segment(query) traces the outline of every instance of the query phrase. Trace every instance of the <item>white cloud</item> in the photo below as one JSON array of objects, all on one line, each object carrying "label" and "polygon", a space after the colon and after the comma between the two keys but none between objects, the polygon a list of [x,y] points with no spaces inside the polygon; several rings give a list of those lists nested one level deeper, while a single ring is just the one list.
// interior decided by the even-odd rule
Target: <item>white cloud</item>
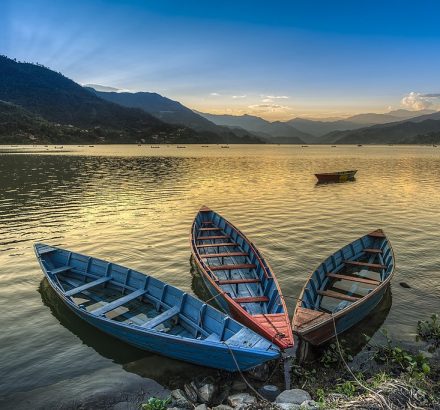
[{"label": "white cloud", "polygon": [[411,92],[403,97],[400,104],[408,109],[416,111],[426,109],[434,109],[439,108],[440,98],[440,94],[438,93],[424,94],[416,92]]},{"label": "white cloud", "polygon": [[246,95],[233,95],[232,98],[235,99],[240,99],[245,98],[248,96]]},{"label": "white cloud", "polygon": [[261,112],[265,112],[270,111],[268,112],[284,111],[289,109],[289,107],[276,104],[256,104],[248,106],[248,108]]},{"label": "white cloud", "polygon": [[289,96],[282,95],[278,96],[269,95],[265,96],[265,98],[272,99],[289,99]]},{"label": "white cloud", "polygon": [[210,96],[220,96],[220,94],[216,92],[212,92],[211,94],[210,92]]}]

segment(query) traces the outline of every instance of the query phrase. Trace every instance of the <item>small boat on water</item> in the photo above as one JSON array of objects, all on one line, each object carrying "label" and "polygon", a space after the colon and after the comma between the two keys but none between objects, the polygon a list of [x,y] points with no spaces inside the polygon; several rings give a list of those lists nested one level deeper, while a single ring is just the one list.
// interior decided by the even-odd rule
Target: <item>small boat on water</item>
[{"label": "small boat on water", "polygon": [[357,170],[350,170],[346,171],[342,171],[326,173],[319,173],[315,174],[315,175],[320,183],[327,182],[343,182],[351,180],[354,180],[355,175],[357,172]]},{"label": "small boat on water", "polygon": [[221,146],[221,148],[231,148],[228,146]]},{"label": "small boat on water", "polygon": [[119,265],[77,253],[43,244],[35,244],[34,248],[41,267],[50,285],[68,308],[91,325],[112,336],[141,349],[200,365],[231,371],[246,370],[278,357],[280,353],[278,348],[272,343],[213,307],[186,293],[153,277]]},{"label": "small boat on water", "polygon": [[302,291],[296,306],[292,324],[294,333],[313,345],[319,345],[334,337],[335,333],[340,334],[360,321],[370,313],[381,300],[393,276],[395,265],[395,261],[391,244],[382,230],[378,229],[345,246],[326,259],[312,274]]},{"label": "small boat on water", "polygon": [[265,259],[251,241],[237,228],[217,213],[206,207],[202,207],[196,216],[191,229],[191,245],[192,255],[198,269],[208,289],[221,307],[239,321],[279,346],[282,350],[293,346],[293,335],[285,302],[275,276]]}]

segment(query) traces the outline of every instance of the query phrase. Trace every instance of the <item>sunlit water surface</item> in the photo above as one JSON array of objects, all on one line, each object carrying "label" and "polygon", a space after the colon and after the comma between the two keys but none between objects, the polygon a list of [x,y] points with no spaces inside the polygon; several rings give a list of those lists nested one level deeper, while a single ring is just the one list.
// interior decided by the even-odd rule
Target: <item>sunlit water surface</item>
[{"label": "sunlit water surface", "polygon": [[[0,153],[0,303],[1,321],[0,344],[0,398],[12,397],[16,394],[56,383],[103,369],[129,371],[168,384],[173,380],[211,371],[143,352],[114,340],[83,323],[60,303],[45,281],[32,249],[33,243],[39,241],[109,260],[153,275],[186,291],[203,294],[190,272],[189,230],[196,211],[204,204],[217,211],[243,230],[264,253],[276,273],[292,314],[295,300],[311,271],[326,257],[347,243],[376,228],[383,228],[393,244],[397,262],[396,274],[385,306],[362,325],[374,336],[384,326],[393,338],[404,343],[413,343],[416,321],[440,310],[440,147],[370,147],[230,146],[229,150],[214,145],[207,148],[199,146],[176,147],[124,146],[64,147],[53,152],[53,147],[35,147],[24,153]],[[317,185],[313,173],[358,168],[357,181],[341,184]],[[400,287],[400,282],[406,282],[411,288]],[[362,326],[355,331],[363,333]]]}]

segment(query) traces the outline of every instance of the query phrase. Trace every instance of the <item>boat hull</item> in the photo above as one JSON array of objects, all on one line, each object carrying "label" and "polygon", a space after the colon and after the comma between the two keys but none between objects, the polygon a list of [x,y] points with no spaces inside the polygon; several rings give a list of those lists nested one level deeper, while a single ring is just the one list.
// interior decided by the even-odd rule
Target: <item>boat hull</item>
[{"label": "boat hull", "polygon": [[395,259],[391,244],[382,230],[376,230],[348,244],[323,261],[316,270],[312,273],[302,291],[296,306],[292,325],[295,333],[304,340],[314,345],[322,344],[339,334],[349,329],[370,314],[381,301],[389,286],[394,273],[395,265]]},{"label": "boat hull", "polygon": [[[192,253],[192,259],[206,286],[213,297],[223,310],[228,313],[235,319],[272,342],[282,349],[290,348],[293,344],[293,336],[286,306],[277,281],[269,266],[260,253],[242,232],[224,218],[208,208],[203,207],[194,221],[190,238]],[[231,270],[231,266],[237,266],[237,271],[250,265],[252,269],[256,269],[255,276],[250,275],[243,279],[261,283],[267,293],[263,294],[259,293],[243,297],[234,297],[226,290],[219,285],[222,281],[217,278],[217,272],[223,270],[215,265],[211,265],[207,262],[203,262],[203,258],[206,253],[200,253],[199,247],[204,245],[197,245],[197,241],[216,240],[224,241],[228,238],[235,243],[235,254],[245,255],[248,260],[243,263],[226,263],[227,270]],[[267,303],[268,309],[256,312],[250,312],[241,305],[244,299],[254,299],[263,298],[262,303]],[[216,225],[206,229],[216,231],[216,235],[199,236],[201,231],[196,227],[196,223]],[[224,250],[219,253],[226,258],[229,251]],[[220,244],[218,249],[229,248]],[[207,245],[216,247],[214,242]],[[211,251],[209,255],[215,255]]]},{"label": "boat hull", "polygon": [[[248,370],[268,361],[273,360],[279,357],[279,350],[274,346],[268,349],[249,348],[243,347],[240,341],[234,342],[227,340],[223,341],[207,340],[196,338],[181,337],[161,331],[149,330],[133,323],[122,322],[113,320],[103,315],[96,315],[77,304],[61,290],[59,281],[54,275],[49,273],[39,257],[39,262],[49,284],[61,301],[77,316],[92,326],[104,333],[140,349],[202,366],[215,368],[232,372]],[[189,304],[202,303],[188,294],[186,300]],[[261,340],[260,344],[267,345],[271,344],[252,332],[253,335]],[[245,333],[250,331],[235,322],[235,326],[239,326]],[[231,321],[226,315],[223,320]],[[183,293],[175,288],[175,291]],[[38,252],[36,247],[37,257]]]},{"label": "boat hull", "polygon": [[381,301],[388,287],[384,287],[383,289],[376,293],[371,298],[360,305],[357,308],[347,312],[335,318],[333,323],[333,318],[327,321],[314,328],[302,331],[300,330],[295,330],[295,333],[304,340],[316,346],[320,345],[330,340],[335,337],[335,325],[336,327],[336,334],[338,335],[346,331],[368,316],[376,307]]},{"label": "boat hull", "polygon": [[347,171],[331,173],[327,173],[315,174],[317,178],[319,183],[338,182],[344,182],[354,180],[357,170],[352,170],[354,171]]}]

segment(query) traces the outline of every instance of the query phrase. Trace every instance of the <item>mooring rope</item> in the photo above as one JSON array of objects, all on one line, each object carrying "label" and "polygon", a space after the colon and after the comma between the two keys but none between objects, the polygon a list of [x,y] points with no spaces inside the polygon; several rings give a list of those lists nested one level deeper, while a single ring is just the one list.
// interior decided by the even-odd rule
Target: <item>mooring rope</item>
[{"label": "mooring rope", "polygon": [[334,315],[332,315],[332,319],[334,328],[336,343],[340,357],[342,361],[354,379],[362,388],[371,393],[375,396],[379,397],[378,398],[379,403],[385,406],[388,410],[392,410],[392,409],[388,404],[385,398],[381,395],[372,389],[371,389],[362,383],[354,374],[351,369],[348,365],[343,356],[339,341],[337,334],[336,325],[334,317]]},{"label": "mooring rope", "polygon": [[229,351],[230,352],[235,364],[238,371],[243,380],[250,389],[263,401],[269,403],[269,401],[260,394],[248,381],[242,372],[240,368],[233,352],[231,348],[228,344],[223,341],[222,343],[226,345],[228,347]]}]

